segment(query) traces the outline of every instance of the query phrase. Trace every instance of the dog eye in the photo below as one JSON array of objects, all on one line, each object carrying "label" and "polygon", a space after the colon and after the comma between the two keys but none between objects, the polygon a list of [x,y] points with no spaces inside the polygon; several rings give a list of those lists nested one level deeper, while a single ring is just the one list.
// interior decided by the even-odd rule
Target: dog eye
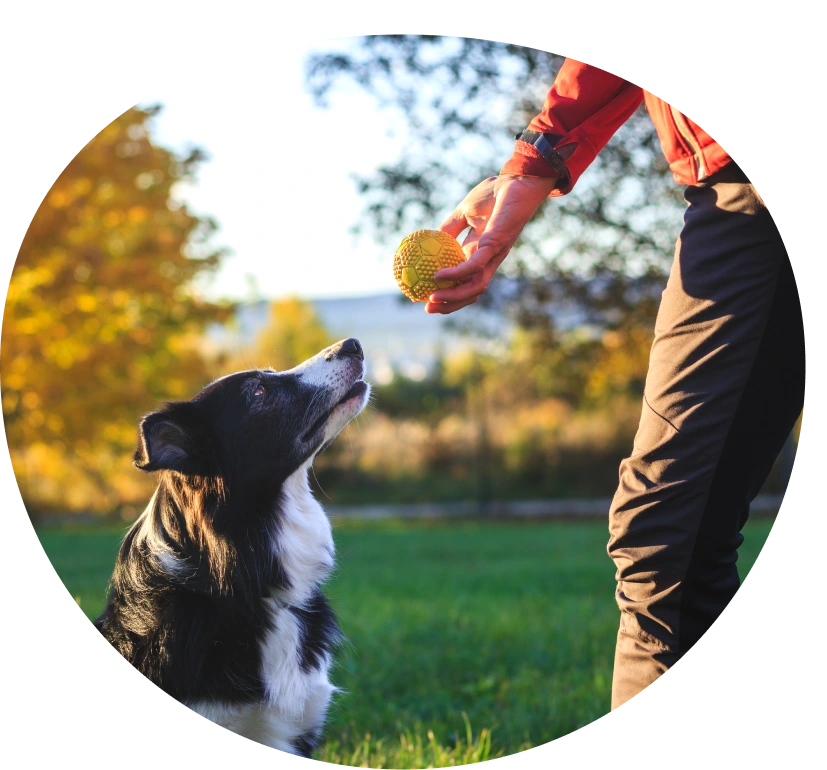
[{"label": "dog eye", "polygon": [[266,389],[263,385],[259,384],[256,388],[253,393],[254,396],[261,396],[266,394]]}]

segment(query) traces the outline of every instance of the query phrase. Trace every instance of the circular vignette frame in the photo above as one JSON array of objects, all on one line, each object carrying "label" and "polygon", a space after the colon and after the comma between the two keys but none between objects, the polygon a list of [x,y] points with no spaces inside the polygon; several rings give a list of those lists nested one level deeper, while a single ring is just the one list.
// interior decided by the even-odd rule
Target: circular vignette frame
[{"label": "circular vignette frame", "polygon": [[[807,255],[814,263],[816,296],[825,297],[824,260],[824,243],[816,238],[816,217],[810,213],[808,194],[803,191],[800,178],[794,175],[791,161],[772,143],[768,132],[711,73],[701,71],[685,57],[673,55],[671,49],[658,46],[654,40],[643,40],[638,33],[618,31],[614,24],[594,24],[590,17],[570,15],[565,9],[529,8],[517,2],[511,10],[514,18],[542,16],[552,24],[578,27],[593,38],[597,32],[607,40],[641,50],[650,59],[660,60],[675,73],[685,76],[696,93],[705,91],[727,109],[765,149],[782,175],[785,188],[799,209],[800,221],[807,233]],[[302,22],[317,21],[336,15],[336,10],[344,8],[365,8],[369,3],[323,2],[320,8],[284,9],[280,16],[256,18],[255,24],[234,24],[230,32],[210,33],[205,40],[193,41],[189,48],[178,48],[174,56],[164,56],[148,71],[137,74],[80,132],[79,140],[57,160],[55,175],[48,178],[49,187],[83,145],[114,118],[135,103],[145,89],[159,86],[162,81],[174,79],[179,72],[191,71],[193,64],[215,63],[218,56],[239,55],[242,46],[262,45],[262,37],[272,41],[294,37],[289,34],[279,34],[279,29]],[[751,583],[756,570],[769,556],[769,546],[776,543],[776,530],[783,528],[785,513],[792,511],[793,498],[801,496],[801,481],[808,481],[808,450],[815,447],[816,426],[824,423],[824,388],[827,378],[824,368],[815,368],[815,415],[812,402],[805,411],[799,454],[799,470],[793,472],[791,483],[773,529],[746,583]],[[703,119],[696,116],[692,103],[679,103],[664,92],[633,76],[633,72],[619,72],[679,107],[703,126]],[[671,670],[644,693],[589,728],[597,727],[624,711],[626,706],[638,704],[663,682],[672,680]],[[72,606],[83,626],[90,622],[78,609],[49,566],[49,575],[54,577],[57,590]],[[445,32],[439,34],[477,37],[483,39],[504,40],[489,33]],[[451,7],[477,7],[482,3],[455,0]],[[564,53],[600,65],[600,61],[590,56],[578,56],[573,49]],[[16,234],[18,250],[31,216],[24,217],[24,229]],[[540,40],[509,40],[514,43],[545,47]],[[769,205],[770,201],[759,180],[752,180]],[[728,148],[712,125],[704,127]],[[487,7],[510,8],[509,2],[497,3]],[[528,753],[510,758],[526,760]],[[9,461],[9,479],[13,480],[13,470]],[[424,3],[428,7],[443,7],[439,4]],[[37,539],[32,533],[32,542],[39,547]],[[338,33],[352,35],[381,33]],[[32,214],[40,201],[34,200]],[[10,277],[14,258],[9,261]],[[41,548],[40,559],[47,562]],[[739,595],[739,603],[743,597],[743,587]],[[177,711],[188,711],[177,705]],[[575,734],[582,736],[587,728]],[[554,743],[567,743],[565,738]],[[260,41],[248,45],[254,39]]]}]

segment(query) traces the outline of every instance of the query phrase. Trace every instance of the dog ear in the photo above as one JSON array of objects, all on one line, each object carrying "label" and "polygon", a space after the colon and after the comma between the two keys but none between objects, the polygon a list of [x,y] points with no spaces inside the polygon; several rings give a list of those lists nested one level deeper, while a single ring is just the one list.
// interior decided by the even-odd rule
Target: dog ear
[{"label": "dog ear", "polygon": [[187,475],[205,475],[209,472],[208,463],[205,456],[204,431],[191,406],[188,402],[168,404],[164,409],[143,416],[139,426],[139,442],[132,460],[136,468],[149,472],[165,469],[174,470]]}]

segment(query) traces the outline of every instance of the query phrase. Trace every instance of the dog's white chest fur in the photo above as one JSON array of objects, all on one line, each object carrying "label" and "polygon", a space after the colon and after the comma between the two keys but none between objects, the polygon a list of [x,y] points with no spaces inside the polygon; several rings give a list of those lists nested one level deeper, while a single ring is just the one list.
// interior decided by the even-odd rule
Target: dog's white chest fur
[{"label": "dog's white chest fur", "polygon": [[316,589],[328,576],[334,565],[334,548],[330,523],[320,504],[312,497],[307,480],[307,467],[303,466],[283,486],[284,500],[278,535],[273,538],[274,548],[288,580],[290,587],[274,590],[264,601],[270,620],[270,626],[263,639],[261,650],[261,674],[265,695],[262,703],[237,705],[201,702],[189,703],[190,707],[213,722],[258,742],[289,752],[295,752],[295,741],[308,734],[318,733],[322,728],[331,697],[336,688],[329,683],[328,674],[331,661],[326,655],[319,666],[304,670],[301,665],[302,625],[292,608],[302,608]]},{"label": "dog's white chest fur", "polygon": [[327,579],[334,565],[334,547],[330,522],[321,506],[311,493],[307,478],[308,463],[300,468],[286,480],[282,490],[284,498],[283,514],[279,521],[280,531],[273,539],[276,555],[285,570],[290,586],[288,590],[279,593],[274,597],[290,606],[302,606],[312,594],[313,590]]}]

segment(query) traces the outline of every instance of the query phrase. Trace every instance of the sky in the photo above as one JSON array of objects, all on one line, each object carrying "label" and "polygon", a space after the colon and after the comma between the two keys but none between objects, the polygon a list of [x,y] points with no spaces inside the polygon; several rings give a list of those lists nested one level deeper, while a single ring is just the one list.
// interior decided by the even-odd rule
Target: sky
[{"label": "sky", "polygon": [[[369,172],[398,156],[395,141],[385,136],[389,121],[400,120],[398,113],[378,110],[371,97],[354,86],[344,84],[331,96],[329,108],[318,108],[304,88],[304,59],[309,52],[343,45],[341,40],[283,49],[272,51],[268,60],[273,75],[264,89],[261,76],[199,82],[196,68],[169,78],[161,89],[148,95],[140,104],[162,103],[164,109],[154,120],[154,138],[159,144],[183,151],[194,144],[207,151],[210,159],[201,165],[196,182],[177,192],[197,213],[213,215],[220,227],[213,242],[232,251],[207,289],[209,295],[242,299],[296,295],[306,298],[366,296],[396,290],[391,268],[394,244],[385,248],[365,236],[358,239],[350,231],[363,207],[350,175]],[[423,222],[421,227],[437,227],[440,222]]]}]

